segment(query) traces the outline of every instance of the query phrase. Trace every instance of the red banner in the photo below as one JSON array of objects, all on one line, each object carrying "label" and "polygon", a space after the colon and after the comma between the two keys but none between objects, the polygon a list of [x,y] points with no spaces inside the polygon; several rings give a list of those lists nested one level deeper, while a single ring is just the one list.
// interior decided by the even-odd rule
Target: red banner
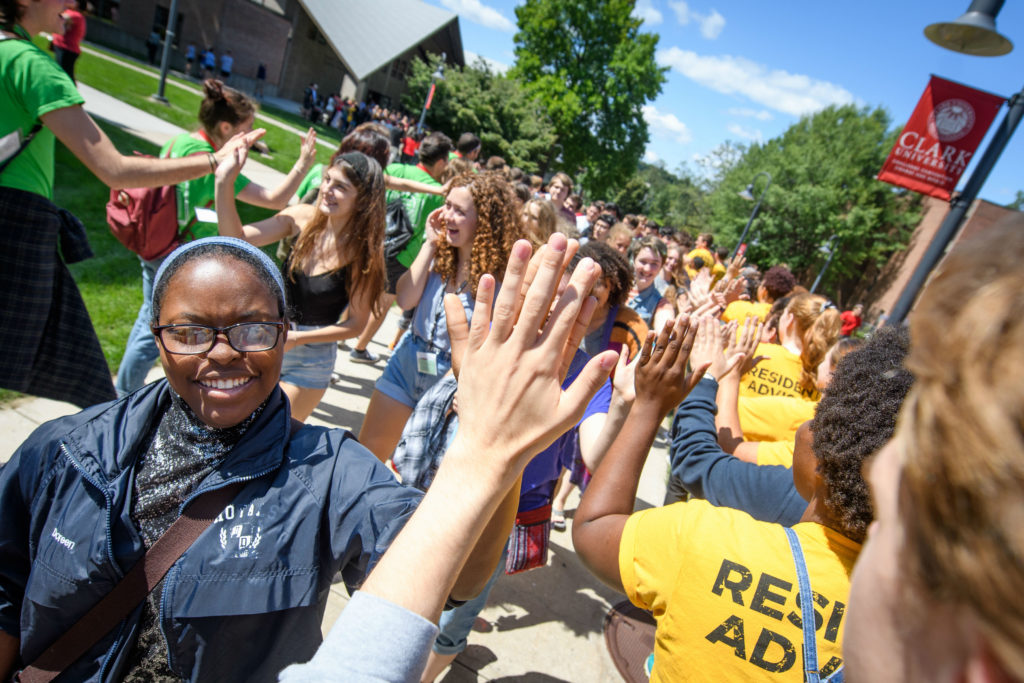
[{"label": "red banner", "polygon": [[428,97],[425,104],[425,109],[429,109],[432,103],[433,98],[435,93],[436,85],[432,82],[429,91]]},{"label": "red banner", "polygon": [[930,81],[878,176],[880,180],[943,199],[949,198],[1005,99],[1001,97],[934,76]]}]

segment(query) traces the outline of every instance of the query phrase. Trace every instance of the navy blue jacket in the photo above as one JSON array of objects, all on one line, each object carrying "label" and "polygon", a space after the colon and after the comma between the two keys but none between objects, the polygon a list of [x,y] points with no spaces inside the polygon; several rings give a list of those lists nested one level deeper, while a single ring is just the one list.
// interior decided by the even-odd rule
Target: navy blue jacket
[{"label": "navy blue jacket", "polygon": [[672,427],[670,451],[671,473],[693,497],[709,500],[711,504],[742,510],[759,520],[790,526],[798,522],[808,504],[797,492],[790,469],[782,466],[762,466],[742,461],[723,451],[717,441],[717,432],[715,424],[717,384],[715,380],[704,377],[678,407]]},{"label": "navy blue jacket", "polygon": [[[288,402],[278,387],[263,412],[222,464],[202,482],[191,497],[235,480],[248,482],[228,507],[172,567],[164,579],[160,619],[172,670],[186,679],[198,681],[272,681],[285,665],[310,659],[321,641],[321,621],[332,580],[339,570],[349,588],[357,586],[417,505],[422,493],[398,483],[390,472],[346,431],[307,426],[291,436]],[[119,400],[41,425],[25,442],[0,473],[0,629],[20,639],[22,666],[36,657],[116,584],[145,550],[130,516],[134,464],[148,445],[146,437],[170,403],[169,387],[161,380]],[[138,634],[141,606],[103,638],[59,680],[117,681],[124,673],[125,660]]]}]

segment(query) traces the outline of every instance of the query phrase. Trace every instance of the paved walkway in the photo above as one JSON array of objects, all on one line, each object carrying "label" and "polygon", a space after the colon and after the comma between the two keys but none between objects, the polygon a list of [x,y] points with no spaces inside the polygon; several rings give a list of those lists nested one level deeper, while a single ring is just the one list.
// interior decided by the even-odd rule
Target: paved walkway
[{"label": "paved walkway", "polygon": [[[472,632],[468,648],[441,679],[447,683],[486,681],[556,682],[565,681],[594,683],[621,681],[604,643],[603,620],[610,607],[624,598],[600,583],[583,567],[572,549],[570,531],[553,533],[548,566],[515,576],[503,576],[493,590],[488,607],[481,613],[486,632]],[[383,361],[374,367],[349,362],[347,351],[339,351],[336,367],[341,380],[330,388],[311,419],[312,423],[344,428],[358,433],[375,381],[383,369]],[[19,444],[42,422],[77,411],[72,405],[38,398],[22,398],[0,409],[0,463],[6,462]],[[161,144],[181,129],[85,86],[80,86],[89,112],[109,120],[139,136]],[[660,439],[647,462],[640,484],[638,508],[661,505],[666,467],[666,444]],[[384,356],[396,329],[397,315],[394,308],[369,349]],[[327,630],[348,600],[344,587],[332,588],[323,626]],[[249,160],[244,172],[264,184],[276,184],[283,174]],[[579,496],[574,493],[569,503],[569,526]],[[150,372],[150,380],[163,375],[159,365]]]}]

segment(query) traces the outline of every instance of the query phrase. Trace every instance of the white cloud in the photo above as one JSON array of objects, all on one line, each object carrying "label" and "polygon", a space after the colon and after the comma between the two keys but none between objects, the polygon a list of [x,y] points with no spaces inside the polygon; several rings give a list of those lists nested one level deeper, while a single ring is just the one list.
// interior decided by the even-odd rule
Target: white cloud
[{"label": "white cloud", "polygon": [[740,94],[768,108],[797,116],[817,111],[831,104],[847,104],[855,101],[854,95],[840,86],[799,74],[793,74],[783,70],[769,68],[742,57],[730,56],[702,56],[691,51],[672,47],[658,52],[657,60],[660,65],[669,67],[702,85],[724,94]]},{"label": "white cloud", "polygon": [[657,108],[652,105],[643,105],[642,112],[645,120],[654,131],[672,138],[683,145],[692,140],[692,134],[687,126],[673,114],[659,112]]},{"label": "white cloud", "polygon": [[658,9],[653,6],[652,0],[637,0],[634,10],[632,15],[641,20],[646,24],[650,26],[654,26],[663,22],[663,15]]},{"label": "white cloud", "polygon": [[713,9],[707,14],[695,11],[690,8],[688,3],[682,0],[677,0],[668,4],[674,12],[680,25],[688,25],[691,21],[699,25],[699,29],[703,37],[710,40],[714,40],[720,35],[726,24],[726,20],[717,10]]},{"label": "white cloud", "polygon": [[738,124],[732,123],[727,128],[728,131],[741,138],[747,139],[759,143],[763,141],[763,135],[761,131],[757,129],[752,129],[744,128]]},{"label": "white cloud", "polygon": [[721,33],[725,26],[725,18],[716,10],[712,10],[710,14],[700,18],[700,31],[703,37],[710,40],[716,39]]},{"label": "white cloud", "polygon": [[464,57],[467,66],[474,64],[478,59],[483,60],[492,71],[501,74],[506,73],[510,67],[509,65],[483,56],[468,50],[464,50]]},{"label": "white cloud", "polygon": [[643,162],[650,164],[655,164],[660,161],[661,161],[661,157],[654,151],[648,148],[643,155]]},{"label": "white cloud", "polygon": [[773,116],[768,110],[758,110],[747,108],[730,108],[726,112],[731,115],[752,118],[764,121],[772,120]]},{"label": "white cloud", "polygon": [[483,3],[479,0],[441,0],[441,4],[461,17],[489,28],[508,33],[513,33],[516,29],[515,24],[498,10]]}]

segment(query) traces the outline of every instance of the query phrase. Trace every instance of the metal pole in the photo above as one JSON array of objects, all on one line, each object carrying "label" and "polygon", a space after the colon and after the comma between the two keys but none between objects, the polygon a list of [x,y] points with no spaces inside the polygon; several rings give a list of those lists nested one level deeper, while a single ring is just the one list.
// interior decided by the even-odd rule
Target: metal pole
[{"label": "metal pole", "polygon": [[810,293],[815,293],[824,275],[827,271],[833,259],[835,253],[837,249],[834,243],[836,237],[830,238],[829,247],[829,252],[827,260],[816,278],[810,289]]},{"label": "metal pole", "polygon": [[741,245],[743,244],[748,233],[756,216],[762,201],[772,180],[771,175],[767,172],[761,172],[754,176],[751,186],[759,176],[763,175],[767,176],[767,182],[762,192],[759,196],[756,204],[744,229],[741,234],[739,240],[730,257],[730,260],[734,260]]},{"label": "metal pole", "polygon": [[919,292],[923,287],[932,269],[938,264],[952,240],[958,233],[965,215],[1024,115],[1024,89],[1011,97],[1009,101],[1009,110],[960,195],[951,201],[951,208],[902,292],[887,321],[887,325],[900,325],[909,313]]},{"label": "metal pole", "polygon": [[175,37],[174,28],[177,12],[178,0],[171,0],[169,14],[168,25],[165,30],[164,43],[161,60],[161,66],[159,83],[157,93],[152,98],[165,104],[169,103],[165,95],[166,80],[169,67],[169,61],[171,49]]}]

